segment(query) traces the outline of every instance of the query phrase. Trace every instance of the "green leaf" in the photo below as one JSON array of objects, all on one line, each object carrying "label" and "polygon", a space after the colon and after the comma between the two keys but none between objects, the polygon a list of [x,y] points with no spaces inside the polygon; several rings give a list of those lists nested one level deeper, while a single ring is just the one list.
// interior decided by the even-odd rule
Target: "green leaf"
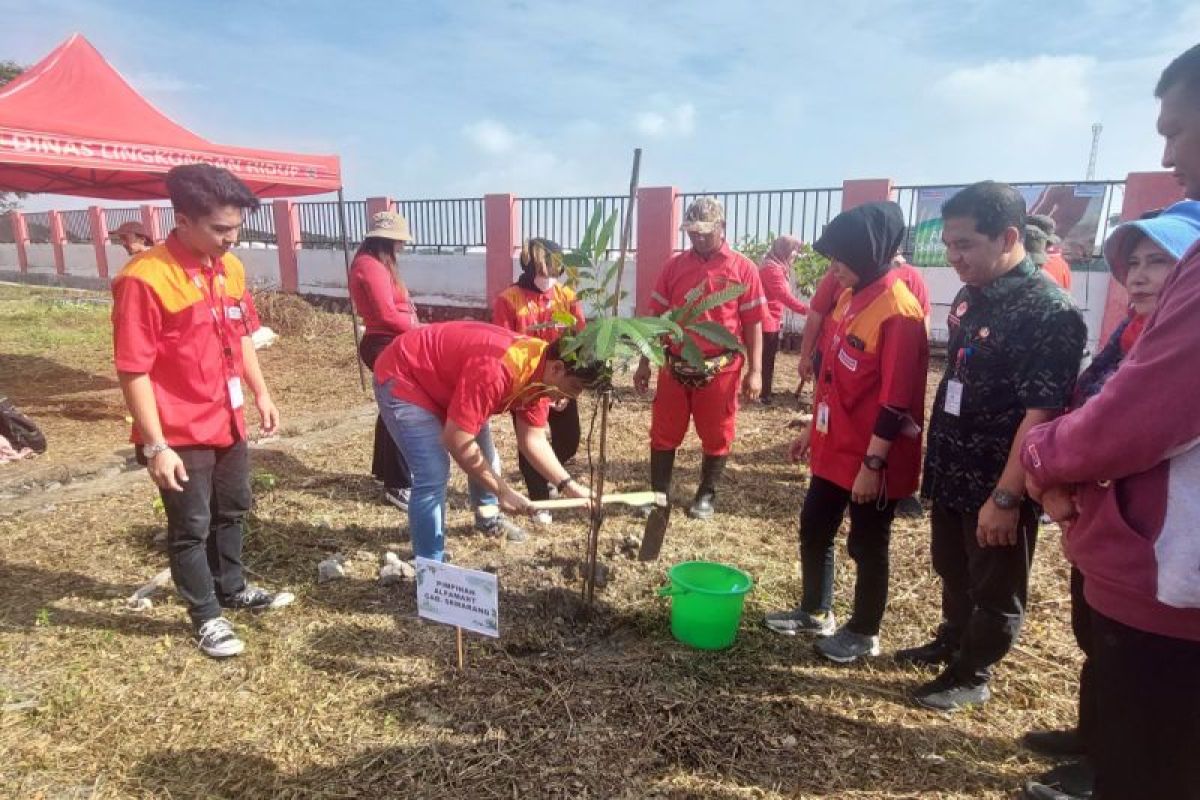
[{"label": "green leaf", "polygon": [[592,252],[596,254],[596,260],[603,258],[603,254],[607,251],[612,240],[617,222],[618,215],[615,209],[605,222],[603,226],[600,230]]},{"label": "green leaf", "polygon": [[572,313],[562,310],[555,310],[552,315],[552,319],[554,323],[565,326],[569,328],[574,328],[577,324],[578,320]]},{"label": "green leaf", "polygon": [[606,317],[596,321],[597,333],[594,348],[594,361],[608,362],[614,354],[614,343],[618,334],[618,319]]},{"label": "green leaf", "polygon": [[646,335],[628,318],[612,318],[623,340],[634,346],[640,354],[648,359],[657,366],[663,363],[663,350],[662,346]]},{"label": "green leaf", "polygon": [[687,330],[694,333],[711,342],[728,350],[745,351],[739,339],[720,323],[713,321],[700,321],[688,326]]},{"label": "green leaf", "polygon": [[589,257],[594,250],[595,237],[602,221],[603,209],[598,202],[594,207],[584,234],[582,238],[578,252],[586,253]]},{"label": "green leaf", "polygon": [[702,368],[705,361],[703,353],[693,339],[689,336],[684,339],[681,355],[688,364],[695,368]]},{"label": "green leaf", "polygon": [[739,283],[732,283],[716,292],[707,295],[691,308],[692,319],[698,318],[708,311],[740,296],[745,292],[746,286]]}]

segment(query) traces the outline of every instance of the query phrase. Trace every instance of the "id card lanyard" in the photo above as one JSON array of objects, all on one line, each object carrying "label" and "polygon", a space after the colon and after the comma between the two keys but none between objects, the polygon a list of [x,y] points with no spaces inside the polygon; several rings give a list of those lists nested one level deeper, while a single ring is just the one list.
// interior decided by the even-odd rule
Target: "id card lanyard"
[{"label": "id card lanyard", "polygon": [[212,269],[213,276],[211,292],[207,283],[201,276],[203,269],[193,276],[193,282],[203,295],[212,319],[215,333],[221,345],[227,380],[227,389],[232,409],[236,410],[244,404],[244,398],[240,378],[236,373],[234,356],[228,335],[226,306],[225,279],[223,272],[217,272],[215,265]]}]

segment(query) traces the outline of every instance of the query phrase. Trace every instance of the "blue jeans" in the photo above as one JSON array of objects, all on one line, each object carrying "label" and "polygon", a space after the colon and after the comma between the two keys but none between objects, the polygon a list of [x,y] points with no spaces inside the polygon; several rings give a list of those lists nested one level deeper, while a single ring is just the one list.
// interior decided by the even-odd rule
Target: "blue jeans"
[{"label": "blue jeans", "polygon": [[[412,483],[408,514],[414,555],[439,561],[443,559],[445,546],[446,491],[450,473],[450,454],[442,443],[443,421],[436,415],[421,407],[397,398],[391,393],[389,385],[374,381],[374,390],[381,417],[389,433],[402,453],[411,470]],[[469,495],[478,527],[486,525],[478,513],[479,506],[498,505],[497,496],[470,480]],[[500,463],[491,438],[490,427],[485,424],[475,439],[485,459],[491,464],[493,471],[499,474]]]}]

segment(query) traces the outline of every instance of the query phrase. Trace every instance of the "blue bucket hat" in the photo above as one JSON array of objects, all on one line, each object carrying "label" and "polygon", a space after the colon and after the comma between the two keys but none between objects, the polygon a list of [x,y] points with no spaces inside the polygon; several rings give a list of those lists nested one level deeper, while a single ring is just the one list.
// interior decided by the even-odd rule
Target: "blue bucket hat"
[{"label": "blue bucket hat", "polygon": [[1123,223],[1113,230],[1104,247],[1104,255],[1114,278],[1124,287],[1128,273],[1128,265],[1122,255],[1128,253],[1129,239],[1136,231],[1146,236],[1178,260],[1200,239],[1200,200],[1183,200],[1168,207],[1155,217]]}]

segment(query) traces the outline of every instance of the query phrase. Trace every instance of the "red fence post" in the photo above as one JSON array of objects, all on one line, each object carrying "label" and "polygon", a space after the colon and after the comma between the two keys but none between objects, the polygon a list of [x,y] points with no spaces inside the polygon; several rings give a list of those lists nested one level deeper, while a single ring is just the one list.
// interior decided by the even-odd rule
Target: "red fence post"
[{"label": "red fence post", "polygon": [[29,244],[29,236],[25,218],[23,214],[15,209],[9,212],[12,233],[17,252],[19,271],[26,274],[29,269],[27,248]]},{"label": "red fence post", "polygon": [[879,202],[891,200],[892,184],[892,179],[856,179],[856,180],[843,180],[842,211],[846,211],[869,202]]},{"label": "red fence post", "polygon": [[513,256],[519,240],[516,197],[511,194],[489,194],[484,196],[485,236],[485,278],[486,303],[489,309],[494,298],[513,282]]},{"label": "red fence post", "polygon": [[109,278],[109,269],[107,249],[109,238],[106,222],[106,217],[103,208],[96,206],[91,206],[88,210],[90,231],[96,259],[98,277],[103,278]]},{"label": "red fence post", "polygon": [[677,203],[678,190],[673,186],[639,188],[637,196],[637,222],[635,307],[640,314],[649,313],[647,307],[652,292],[665,263],[674,255],[680,222],[681,213]]},{"label": "red fence post", "polygon": [[[1129,173],[1126,178],[1123,203],[1120,218],[1122,222],[1138,218],[1144,212],[1169,205],[1183,199],[1183,188],[1170,172],[1151,172]],[[1129,301],[1127,291],[1115,280],[1110,277],[1102,321],[1099,342],[1102,347],[1120,322],[1127,314]]]},{"label": "red fence post", "polygon": [[272,202],[272,207],[277,243],[281,291],[289,293],[298,293],[298,252],[301,248],[301,232],[299,220],[298,208],[294,202],[284,199],[277,199]]},{"label": "red fence post", "polygon": [[378,197],[368,197],[366,200],[366,209],[367,223],[369,228],[371,218],[377,213],[385,211],[391,211],[393,202],[391,198],[386,196],[380,196]]},{"label": "red fence post", "polygon": [[65,274],[65,243],[66,237],[61,212],[52,209],[48,214],[48,225],[50,238],[54,256],[56,273],[60,275]]},{"label": "red fence post", "polygon": [[147,233],[155,243],[163,240],[165,236],[161,230],[160,216],[158,208],[144,203],[141,207],[142,224]]}]

